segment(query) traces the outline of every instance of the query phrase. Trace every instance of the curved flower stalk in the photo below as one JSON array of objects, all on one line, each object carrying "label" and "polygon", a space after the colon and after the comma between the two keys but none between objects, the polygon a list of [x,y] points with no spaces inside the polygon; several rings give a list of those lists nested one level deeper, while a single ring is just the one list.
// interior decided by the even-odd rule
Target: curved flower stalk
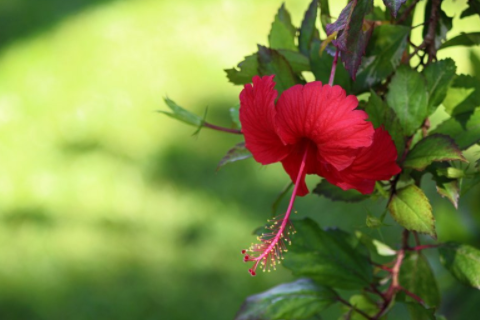
[{"label": "curved flower stalk", "polygon": [[354,188],[364,194],[372,193],[376,180],[387,180],[402,170],[396,165],[397,152],[389,133],[380,128],[375,130],[370,122],[365,121],[368,116],[363,110],[357,110],[358,100],[354,95],[347,96],[344,90],[339,86],[324,85],[320,82],[312,82],[305,85],[296,85],[284,91],[275,104],[277,93],[273,76],[258,77],[254,76],[252,85],[247,83],[240,95],[240,117],[246,145],[256,161],[264,165],[281,162],[295,186],[287,211],[281,219],[275,220],[268,233],[259,238],[261,244],[253,244],[249,250],[241,251],[245,254],[244,261],[255,261],[254,267],[248,271],[254,276],[259,264],[263,264],[263,270],[269,270],[270,266],[274,267],[285,249],[285,242],[288,242],[289,219],[296,196],[304,196],[310,192],[305,183],[305,174],[316,174],[345,190]]}]

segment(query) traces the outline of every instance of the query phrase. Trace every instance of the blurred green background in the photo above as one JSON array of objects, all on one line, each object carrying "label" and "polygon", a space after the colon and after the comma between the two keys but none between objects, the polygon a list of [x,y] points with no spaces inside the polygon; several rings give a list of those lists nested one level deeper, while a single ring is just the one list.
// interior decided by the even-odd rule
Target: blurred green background
[{"label": "blurred green background", "polygon": [[[238,103],[239,88],[227,83],[223,69],[232,67],[246,55],[255,51],[257,42],[265,45],[269,28],[281,1],[189,0],[0,0],[0,318],[5,319],[232,319],[245,297],[292,279],[285,269],[251,278],[239,252],[253,241],[252,231],[269,217],[271,203],[289,180],[279,165],[262,167],[250,160],[235,164],[215,172],[216,165],[225,152],[242,138],[205,130],[193,137],[194,129],[159,114],[155,110],[166,109],[161,98],[167,95],[181,105],[200,114],[208,107],[208,121],[229,127],[228,109]],[[432,197],[440,240],[457,239],[479,246],[480,224],[478,189],[462,200],[458,212],[445,200],[436,195],[431,182],[425,181]],[[311,194],[297,201],[298,216],[312,216],[324,226],[339,226],[348,230],[358,228],[377,237],[382,236],[364,226],[366,213],[380,214],[386,203],[337,204]],[[445,291],[443,312],[464,319],[480,300],[479,292],[459,286],[439,265],[434,253],[430,259]],[[476,73],[470,62],[471,51],[453,48],[444,55],[454,55],[462,72]],[[285,3],[298,27],[309,0],[289,0]],[[478,18],[472,17],[456,23],[452,35],[475,27]],[[384,231],[385,241],[398,243],[399,229],[393,226]],[[443,5],[458,17],[466,1],[448,2]],[[332,9],[337,16],[343,2]]]}]

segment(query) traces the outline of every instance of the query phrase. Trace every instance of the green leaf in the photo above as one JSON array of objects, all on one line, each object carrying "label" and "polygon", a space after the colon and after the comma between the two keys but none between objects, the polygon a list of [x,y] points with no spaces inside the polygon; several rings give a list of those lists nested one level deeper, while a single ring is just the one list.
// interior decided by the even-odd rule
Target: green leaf
[{"label": "green leaf", "polygon": [[427,97],[426,88],[424,80],[418,72],[406,66],[401,66],[398,69],[390,84],[387,96],[387,103],[395,112],[403,129],[404,133],[408,136],[413,135],[420,127],[427,116]]},{"label": "green leaf", "polygon": [[322,285],[344,289],[359,289],[370,284],[372,280],[372,267],[368,260],[367,256],[363,255],[357,246],[353,246],[351,240],[345,236],[345,232],[331,231],[323,231],[312,219],[306,219],[292,222],[297,232],[288,253],[285,255],[284,265],[293,272],[296,276],[307,276],[315,280]]},{"label": "green leaf", "polygon": [[435,161],[439,162],[444,161],[457,160],[466,162],[467,161],[463,156],[461,151],[455,143],[453,139],[448,136],[439,134],[433,134],[419,141],[408,154],[403,164],[406,167],[422,171],[430,164]]},{"label": "green leaf", "polygon": [[452,86],[447,90],[447,95],[443,103],[446,111],[448,113],[455,117],[464,113],[472,114],[477,107],[480,107],[480,83],[474,77],[467,75],[458,75],[453,81]]},{"label": "green leaf", "polygon": [[203,126],[204,121],[202,117],[198,116],[177,105],[174,101],[168,98],[163,99],[167,105],[173,112],[159,111],[159,112],[190,125],[197,127]]},{"label": "green leaf", "polygon": [[428,199],[421,189],[414,185],[410,185],[397,191],[393,196],[388,205],[388,208],[394,219],[402,226],[408,230],[412,231],[416,231],[420,233],[424,233],[436,238],[435,225],[435,221],[432,213],[432,209]]},{"label": "green leaf", "polygon": [[403,53],[407,44],[407,38],[410,32],[410,28],[398,25],[382,25],[375,28],[366,51],[366,56],[363,63],[358,72],[354,87],[354,92],[358,93],[362,92],[379,83],[392,74],[399,64]]},{"label": "green leaf", "polygon": [[460,17],[462,18],[470,16],[475,14],[480,15],[480,0],[468,0],[468,5],[469,7],[465,10],[462,13]]},{"label": "green leaf", "polygon": [[440,47],[440,49],[442,49],[453,46],[473,46],[480,45],[480,32],[473,32],[471,33],[462,33],[459,35],[443,43]]},{"label": "green leaf", "polygon": [[278,52],[287,60],[291,67],[294,72],[295,73],[299,73],[303,71],[309,71],[310,69],[310,63],[308,58],[299,52],[298,51],[294,51],[283,49],[279,49]]},{"label": "green leaf", "polygon": [[[433,307],[439,306],[440,302],[440,294],[434,274],[427,260],[424,255],[418,252],[414,252],[408,254],[403,261],[399,276],[399,281],[402,287],[420,297],[428,306]],[[407,297],[406,300],[414,301],[412,297]]]},{"label": "green leaf", "polygon": [[[311,70],[314,75],[316,80],[326,84],[328,83],[331,71],[332,64],[334,58],[325,51],[321,55],[320,51],[322,42],[318,40],[314,40],[311,47],[310,58]],[[338,84],[349,93],[351,85],[352,82],[346,70],[342,64],[337,64],[337,66],[334,80],[334,84]]]},{"label": "green leaf", "polygon": [[297,50],[295,43],[296,29],[292,24],[289,12],[285,9],[285,4],[282,4],[278,11],[272,24],[271,30],[269,36],[268,36],[270,48],[275,49],[282,49]]},{"label": "green leaf", "polygon": [[407,1],[405,0],[383,0],[384,3],[386,7],[387,7],[391,10],[393,17],[396,17],[401,5]]},{"label": "green leaf", "polygon": [[369,228],[374,228],[372,229],[378,228],[384,225],[384,224],[381,220],[376,217],[369,214],[367,214],[366,221],[366,226]]},{"label": "green leaf", "polygon": [[454,207],[458,209],[458,204],[460,193],[460,185],[458,180],[449,178],[444,176],[439,176],[438,174],[433,176],[434,181],[435,179],[436,185],[436,189],[439,194],[443,197],[447,198],[454,206]]},{"label": "green leaf", "polygon": [[365,317],[356,311],[354,310],[357,309],[362,311],[366,314],[372,317],[379,312],[378,305],[367,296],[365,295],[358,294],[350,297],[349,302],[356,309],[351,309],[347,306],[343,307],[350,311],[346,314],[346,319],[353,320],[365,320]]},{"label": "green leaf", "polygon": [[[243,85],[252,82],[252,78],[256,75],[259,75],[260,73],[258,69],[259,65],[258,60],[258,55],[259,54],[255,53],[251,55],[244,58],[246,59],[238,64],[238,69],[233,68],[231,69],[225,69],[229,81],[237,85]],[[298,73],[310,70],[310,66],[308,58],[296,51],[289,50],[285,49],[281,49],[276,51],[286,59],[291,68],[294,73]]]},{"label": "green leaf", "polygon": [[300,78],[295,74],[287,61],[278,51],[259,45],[258,58],[259,66],[259,70],[261,75],[275,75],[274,81],[276,82],[275,88],[278,92],[280,94],[285,90],[301,82]]},{"label": "green leaf", "polygon": [[467,113],[463,113],[455,117],[448,119],[443,122],[434,130],[431,132],[434,133],[444,134],[453,138],[460,149],[464,150],[468,148],[479,141],[480,141],[480,108],[477,108],[471,115]]},{"label": "green leaf", "polygon": [[309,279],[300,279],[294,282],[282,284],[262,293],[248,297],[241,307],[234,320],[264,320],[297,319],[307,319],[319,313],[336,301],[337,294],[331,289],[319,286]]},{"label": "green leaf", "polygon": [[227,72],[227,77],[229,81],[237,85],[243,85],[252,82],[252,77],[258,74],[258,64],[257,53],[244,57],[246,58],[237,65],[238,69],[233,68],[231,69],[225,69],[226,74]]},{"label": "green leaf", "polygon": [[364,195],[357,191],[352,189],[345,191],[338,187],[330,183],[324,179],[316,186],[313,192],[318,195],[323,196],[333,201],[356,202],[362,201],[368,198],[370,196]]},{"label": "green leaf", "polygon": [[395,144],[399,158],[403,153],[405,145],[405,139],[402,128],[398,119],[394,111],[373,91],[371,91],[371,95],[365,109],[369,116],[368,120],[370,120],[376,129],[382,125],[384,125],[385,129],[389,132]]},{"label": "green leaf", "polygon": [[249,150],[245,147],[245,142],[242,142],[237,144],[232,148],[227,153],[221,160],[217,166],[217,170],[218,170],[223,166],[229,163],[230,163],[250,158],[252,155]]},{"label": "green leaf", "polygon": [[320,19],[323,30],[326,32],[326,25],[331,23],[331,20],[329,6],[329,1],[327,0],[320,0]]},{"label": "green leaf", "polygon": [[464,244],[448,243],[439,248],[440,257],[442,263],[451,274],[460,282],[480,290],[480,250],[471,246]]},{"label": "green leaf", "polygon": [[309,55],[312,41],[316,38],[318,38],[318,31],[315,26],[317,16],[318,6],[318,0],[313,0],[310,4],[305,14],[301,25],[299,39],[299,48],[302,53],[307,56]]},{"label": "green leaf", "polygon": [[359,231],[356,231],[355,233],[358,239],[371,251],[376,253],[381,256],[393,256],[397,254],[397,252],[390,247],[384,243],[365,234]]},{"label": "green leaf", "polygon": [[437,172],[439,176],[442,176],[447,178],[454,179],[462,178],[465,176],[465,172],[461,169],[450,166],[448,166],[446,167],[437,169]]},{"label": "green leaf", "polygon": [[455,62],[449,58],[448,59],[437,61],[428,65],[424,70],[423,74],[426,80],[426,84],[428,95],[428,115],[432,114],[435,110],[443,101],[447,95],[447,91],[455,76],[456,68]]}]

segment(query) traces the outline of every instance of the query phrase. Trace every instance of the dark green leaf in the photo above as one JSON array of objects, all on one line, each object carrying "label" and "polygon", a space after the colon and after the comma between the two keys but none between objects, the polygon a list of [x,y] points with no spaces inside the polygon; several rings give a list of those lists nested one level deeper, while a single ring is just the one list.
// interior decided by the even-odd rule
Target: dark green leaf
[{"label": "dark green leaf", "polygon": [[307,319],[317,314],[336,301],[337,294],[333,290],[316,285],[313,281],[306,279],[300,279],[294,282],[282,284],[262,293],[248,297],[237,314],[234,320],[264,320],[297,319]]},{"label": "dark green leaf", "polygon": [[371,91],[371,95],[368,102],[366,106],[366,111],[369,116],[369,120],[371,121],[375,128],[384,125],[385,129],[389,132],[396,146],[399,158],[403,153],[405,145],[403,130],[397,117],[394,111],[373,91]]},{"label": "dark green leaf", "polygon": [[279,9],[272,26],[269,36],[268,36],[270,48],[275,49],[282,49],[297,50],[295,44],[296,28],[292,25],[290,16],[289,12],[285,9],[285,4],[283,4]]},{"label": "dark green leaf", "polygon": [[373,91],[371,91],[371,94],[366,106],[365,109],[368,115],[368,120],[372,123],[375,128],[377,128],[384,125],[385,121],[387,117],[388,107],[380,97]]},{"label": "dark green leaf", "polygon": [[258,74],[258,64],[257,53],[245,57],[244,61],[240,62],[237,66],[238,70],[234,68],[230,69],[224,69],[230,82],[239,85],[243,85],[252,82],[252,77]]},{"label": "dark green leaf", "polygon": [[449,243],[439,248],[441,261],[448,271],[459,281],[464,284],[480,289],[480,250],[465,244]]},{"label": "dark green leaf", "polygon": [[401,5],[407,1],[405,0],[383,0],[384,4],[391,10],[393,16],[396,17]]},{"label": "dark green leaf", "polygon": [[425,307],[418,303],[414,302],[406,302],[405,304],[410,315],[410,319],[413,320],[435,320],[437,319],[435,315],[435,308],[426,309]]},{"label": "dark green leaf", "polygon": [[258,58],[259,66],[259,70],[261,75],[275,75],[274,81],[276,82],[275,88],[278,92],[280,94],[285,90],[301,82],[297,75],[295,74],[287,61],[278,51],[264,47],[259,45]]},{"label": "dark green leaf", "polygon": [[[333,61],[333,57],[325,51],[320,55],[321,41],[315,39],[312,43],[310,58],[311,69],[317,81],[320,81],[325,84],[329,82],[330,73]],[[336,70],[334,81],[334,83],[339,85],[349,93],[351,85],[351,80],[347,72],[342,64],[338,64]]]},{"label": "dark green leaf", "polygon": [[442,49],[453,46],[473,46],[480,45],[480,32],[473,32],[471,33],[462,33],[459,35],[445,42],[441,45],[440,49]]},{"label": "dark green leaf", "polygon": [[323,285],[345,289],[358,289],[369,285],[372,280],[372,267],[367,257],[345,237],[337,231],[323,231],[311,218],[292,222],[297,232],[288,253],[287,253],[283,264],[297,276],[307,276],[312,278]]},{"label": "dark green leaf", "polygon": [[229,163],[230,163],[250,158],[252,155],[249,150],[245,147],[245,142],[242,142],[237,144],[232,148],[227,153],[221,160],[217,166],[217,170],[218,170],[223,166]]},{"label": "dark green leaf", "polygon": [[366,195],[364,195],[357,191],[352,189],[345,191],[338,187],[332,184],[325,180],[323,180],[314,188],[313,193],[323,196],[334,201],[354,202],[358,202],[366,199],[369,197]]},{"label": "dark green leaf", "polygon": [[448,119],[440,124],[432,133],[438,133],[447,135],[453,138],[460,149],[462,150],[466,149],[480,140],[480,108],[477,108],[471,115],[467,113],[463,113],[455,117]]},{"label": "dark green leaf", "polygon": [[404,133],[408,136],[413,135],[420,127],[427,116],[427,97],[426,88],[424,80],[418,72],[406,66],[401,66],[398,69],[390,84],[387,99],[388,104],[395,112],[403,129]]},{"label": "dark green leaf", "polygon": [[404,162],[404,167],[407,167],[422,171],[430,164],[435,161],[439,162],[452,160],[467,161],[463,156],[461,151],[455,143],[453,139],[448,136],[439,134],[433,134],[423,139],[415,145],[413,149],[408,154]]},{"label": "dark green leaf", "polygon": [[410,185],[397,191],[393,196],[388,205],[388,208],[394,219],[402,226],[408,230],[428,234],[435,238],[436,237],[435,226],[435,221],[432,213],[432,209],[428,199],[421,189],[414,185]]},{"label": "dark green leaf", "polygon": [[448,59],[437,61],[428,65],[424,70],[423,74],[426,80],[426,84],[428,95],[428,115],[432,114],[435,110],[443,101],[447,95],[447,91],[455,76],[456,68],[455,62],[449,58]]},{"label": "dark green leaf", "polygon": [[367,90],[372,86],[379,83],[392,74],[400,62],[402,55],[405,50],[407,43],[407,37],[410,31],[409,27],[397,25],[382,25],[374,29],[367,51],[367,57],[364,58],[364,61],[358,72],[356,81],[354,87],[354,91],[358,93]]},{"label": "dark green leaf", "polygon": [[467,192],[480,183],[480,172],[476,172],[470,176],[466,177],[463,180],[462,178],[461,190],[461,194],[462,196],[466,194]]},{"label": "dark green leaf", "polygon": [[316,38],[318,38],[318,31],[315,26],[317,16],[318,6],[318,0],[313,0],[310,4],[306,12],[303,20],[301,25],[299,39],[299,49],[304,55],[309,56],[312,41]]},{"label": "dark green leaf", "polygon": [[[251,55],[246,57],[245,60],[239,63],[238,66],[239,69],[231,68],[233,69],[226,69],[227,77],[229,80],[231,82],[238,85],[243,85],[252,82],[252,78],[256,75],[259,75],[260,73],[258,69],[259,66],[258,61],[258,55],[259,54],[255,53]],[[281,49],[276,51],[285,58],[294,73],[298,73],[310,70],[309,59],[297,51],[287,50],[285,49]]]},{"label": "dark green leaf", "polygon": [[295,73],[299,73],[303,71],[309,71],[310,69],[310,63],[308,58],[302,54],[297,51],[293,51],[284,49],[277,50],[288,62],[292,68],[292,69]]},{"label": "dark green leaf", "polygon": [[[428,306],[433,307],[439,306],[440,302],[440,294],[434,274],[427,260],[424,255],[418,252],[414,252],[409,254],[404,258],[402,266],[400,270],[399,280],[402,287],[420,297]],[[414,301],[412,297],[407,297],[406,300]]]},{"label": "dark green leaf", "polygon": [[480,107],[480,84],[478,80],[471,76],[467,75],[460,75],[455,78],[451,86],[447,91],[447,95],[443,103],[446,111],[453,116],[457,116],[464,113],[472,114],[477,107]]},{"label": "dark green leaf", "polygon": [[329,0],[320,0],[319,5],[320,3],[320,19],[323,30],[326,32],[326,25],[331,23],[330,13],[329,6]]},{"label": "dark green leaf", "polygon": [[168,116],[181,121],[187,124],[194,126],[199,127],[203,126],[204,121],[203,118],[196,115],[177,105],[175,102],[168,98],[163,99],[167,105],[172,111],[173,112],[159,111],[159,112],[164,114]]},{"label": "dark green leaf", "polygon": [[462,18],[470,16],[475,14],[480,15],[480,0],[468,0],[468,5],[469,7],[465,10],[462,13],[460,17]]}]

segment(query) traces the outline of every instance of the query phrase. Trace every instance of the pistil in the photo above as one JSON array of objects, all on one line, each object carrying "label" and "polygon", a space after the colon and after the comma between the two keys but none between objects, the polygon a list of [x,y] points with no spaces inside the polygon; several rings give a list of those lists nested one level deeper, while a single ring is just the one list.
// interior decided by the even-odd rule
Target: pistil
[{"label": "pistil", "polygon": [[277,217],[269,221],[271,224],[267,227],[271,232],[263,234],[257,238],[261,242],[253,245],[247,250],[242,250],[242,254],[244,254],[244,262],[255,261],[254,266],[248,272],[253,276],[255,276],[257,267],[261,264],[264,271],[270,271],[272,267],[276,270],[276,263],[280,264],[283,257],[283,253],[287,251],[286,244],[292,244],[288,235],[295,233],[294,229],[289,220],[297,194],[298,188],[304,172],[305,168],[308,151],[308,145],[305,145],[305,148],[301,164],[300,165],[294,189],[286,212],[283,216]]}]

